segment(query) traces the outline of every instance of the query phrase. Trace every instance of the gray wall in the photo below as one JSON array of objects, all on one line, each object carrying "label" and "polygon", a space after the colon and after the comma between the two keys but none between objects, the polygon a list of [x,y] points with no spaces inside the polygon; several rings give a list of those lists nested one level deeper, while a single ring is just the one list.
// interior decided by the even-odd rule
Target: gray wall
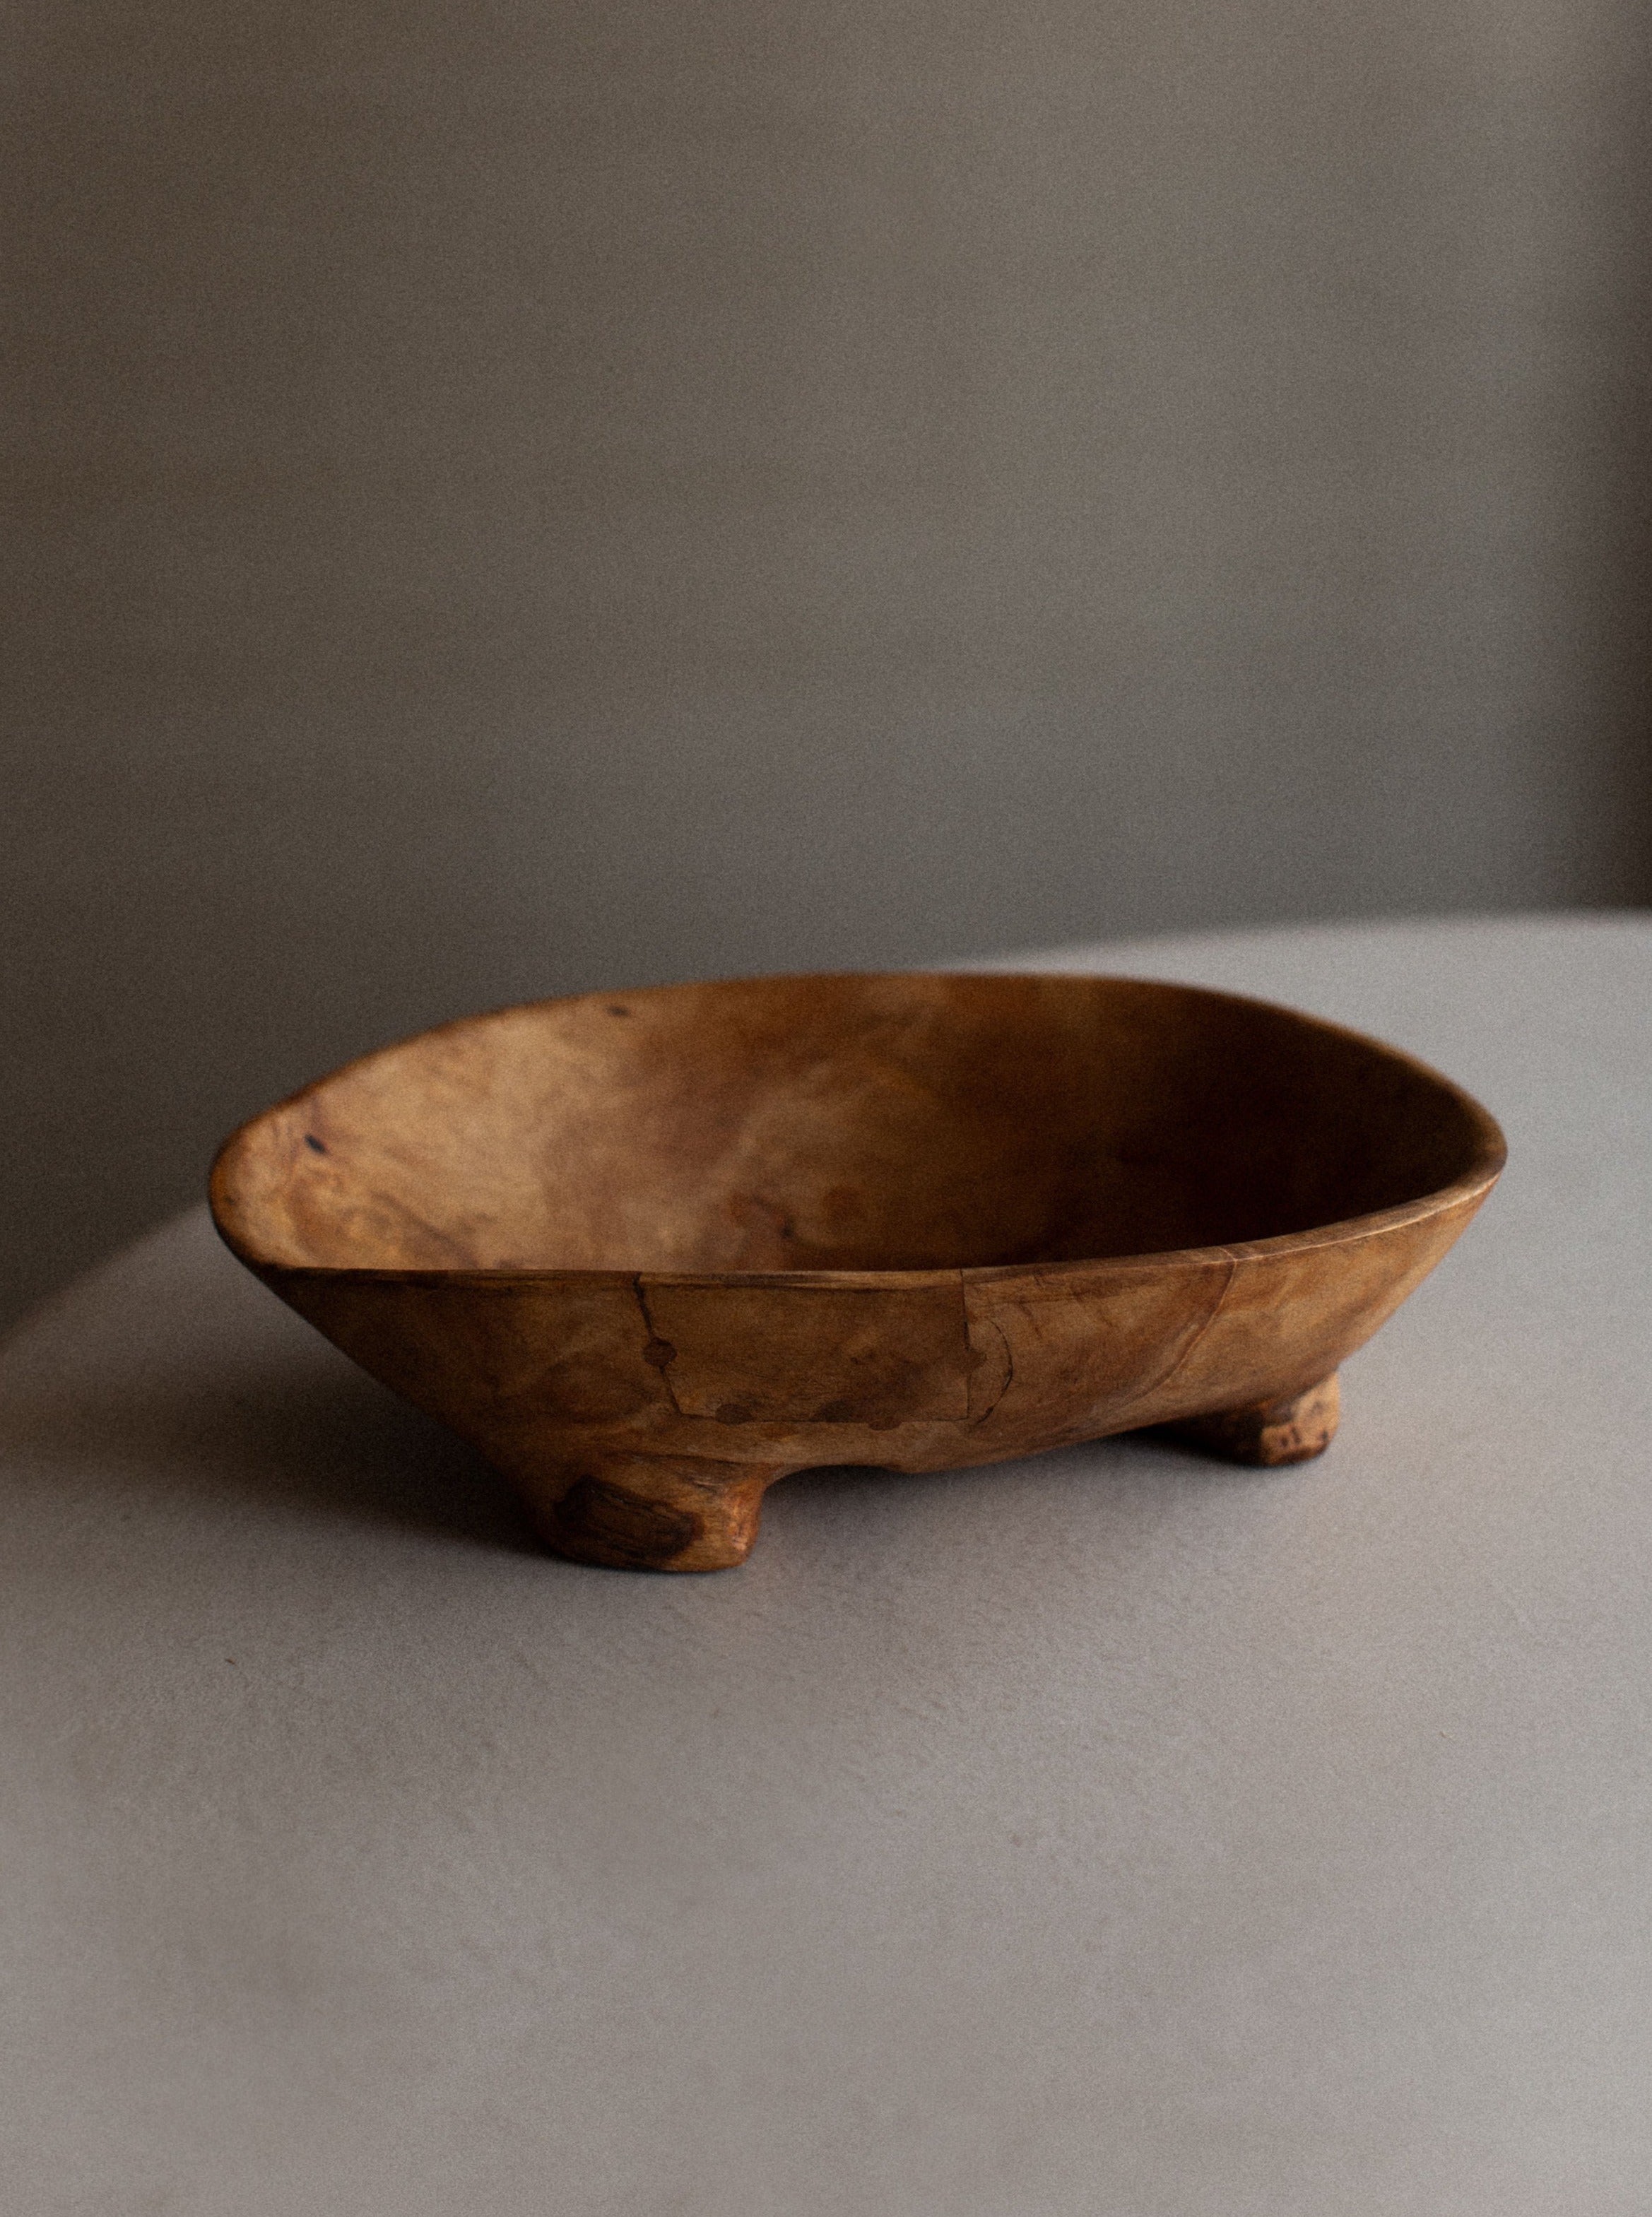
[{"label": "gray wall", "polygon": [[464,1008],[563,988],[759,967],[894,963],[1174,924],[1643,898],[1647,892],[1648,29],[1631,0],[1036,0],[1024,7],[764,0],[296,0],[283,8],[96,0],[12,12],[3,40],[9,343],[4,968],[6,1302],[13,1306],[192,1193],[227,1125],[343,1055]]}]

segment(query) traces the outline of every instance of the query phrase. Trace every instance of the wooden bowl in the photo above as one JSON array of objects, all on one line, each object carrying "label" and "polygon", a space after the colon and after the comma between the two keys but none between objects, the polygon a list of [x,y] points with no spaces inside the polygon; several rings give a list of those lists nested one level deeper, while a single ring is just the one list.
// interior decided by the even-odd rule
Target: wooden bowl
[{"label": "wooden bowl", "polygon": [[987,1462],[1138,1427],[1173,1423],[1230,1456],[1271,1464],[1318,1454],[1336,1427],[1336,1366],[1377,1329],[1457,1239],[1496,1179],[1506,1149],[1494,1119],[1449,1081],[1389,1047],[1285,1010],[1193,987],[1088,976],[906,974],[757,979],[554,1000],[457,1022],[353,1063],[256,1119],[226,1142],[212,1172],[212,1210],[227,1244],[275,1292],[371,1373],[473,1442],[518,1485],[548,1542],[565,1556],[603,1565],[704,1571],[745,1559],[770,1483],[807,1466],[869,1465],[912,1473]]}]

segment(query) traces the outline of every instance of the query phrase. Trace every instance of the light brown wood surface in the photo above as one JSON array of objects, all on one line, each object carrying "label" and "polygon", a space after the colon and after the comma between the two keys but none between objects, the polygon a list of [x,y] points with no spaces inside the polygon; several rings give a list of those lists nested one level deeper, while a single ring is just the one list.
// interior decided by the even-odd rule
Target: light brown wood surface
[{"label": "light brown wood surface", "polygon": [[1447,1251],[1496,1180],[1505,1148],[1492,1117],[1450,1082],[1392,1049],[1290,1011],[1192,987],[1085,977],[895,974],[758,979],[554,1000],[462,1021],[356,1062],[255,1120],[226,1142],[212,1174],[213,1213],[229,1246],[279,1294],[370,1372],[469,1439],[518,1485],[549,1545],[576,1559],[622,1566],[712,1570],[745,1559],[770,1483],[808,1466],[859,1464],[913,1472],[987,1462],[1141,1426],[1172,1424],[1220,1453],[1270,1464],[1319,1453],[1336,1427],[1335,1372]]}]

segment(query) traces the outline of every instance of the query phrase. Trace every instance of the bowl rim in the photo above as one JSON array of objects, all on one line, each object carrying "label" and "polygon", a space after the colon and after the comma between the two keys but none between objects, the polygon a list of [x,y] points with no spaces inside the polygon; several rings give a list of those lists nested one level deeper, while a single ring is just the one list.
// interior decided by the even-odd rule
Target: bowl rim
[{"label": "bowl rim", "polygon": [[[762,973],[637,987],[617,987],[507,1003],[449,1019],[349,1059],[244,1120],[220,1144],[208,1174],[208,1203],[215,1230],[236,1257],[261,1277],[292,1281],[399,1284],[498,1291],[567,1282],[580,1284],[654,1282],[694,1288],[903,1290],[1113,1273],[1222,1268],[1356,1243],[1482,1200],[1498,1181],[1507,1158],[1507,1140],[1498,1121],[1474,1096],[1426,1061],[1370,1034],[1279,1002],[1172,979],[1137,978],[1113,973],[963,968]],[[1286,1017],[1304,1028],[1349,1041],[1411,1071],[1463,1110],[1475,1140],[1470,1164],[1447,1184],[1382,1210],[1249,1241],[1137,1253],[899,1269],[700,1270],[658,1266],[395,1266],[289,1263],[261,1253],[229,1191],[230,1166],[239,1146],[258,1127],[362,1066],[414,1045],[497,1019],[554,1006],[750,985],[990,979],[1014,982],[1140,985]]]}]

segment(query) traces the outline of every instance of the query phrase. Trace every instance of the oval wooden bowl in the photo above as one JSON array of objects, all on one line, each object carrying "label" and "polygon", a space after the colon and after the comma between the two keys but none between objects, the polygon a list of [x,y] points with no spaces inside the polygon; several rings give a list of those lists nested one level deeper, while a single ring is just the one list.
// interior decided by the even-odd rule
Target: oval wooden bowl
[{"label": "oval wooden bowl", "polygon": [[222,1149],[211,1177],[213,1218],[232,1250],[275,1292],[367,1369],[473,1442],[518,1485],[549,1545],[599,1565],[706,1571],[745,1559],[770,1483],[807,1466],[860,1464],[913,1473],[987,1462],[1142,1426],[1174,1424],[1241,1461],[1286,1462],[1320,1452],[1336,1426],[1336,1366],[1377,1329],[1456,1240],[1496,1179],[1506,1150],[1494,1119],[1451,1082],[1391,1048],[1286,1010],[1192,987],[1101,977],[893,974],[757,979],[549,1001],[458,1022],[350,1065],[244,1126]]}]

